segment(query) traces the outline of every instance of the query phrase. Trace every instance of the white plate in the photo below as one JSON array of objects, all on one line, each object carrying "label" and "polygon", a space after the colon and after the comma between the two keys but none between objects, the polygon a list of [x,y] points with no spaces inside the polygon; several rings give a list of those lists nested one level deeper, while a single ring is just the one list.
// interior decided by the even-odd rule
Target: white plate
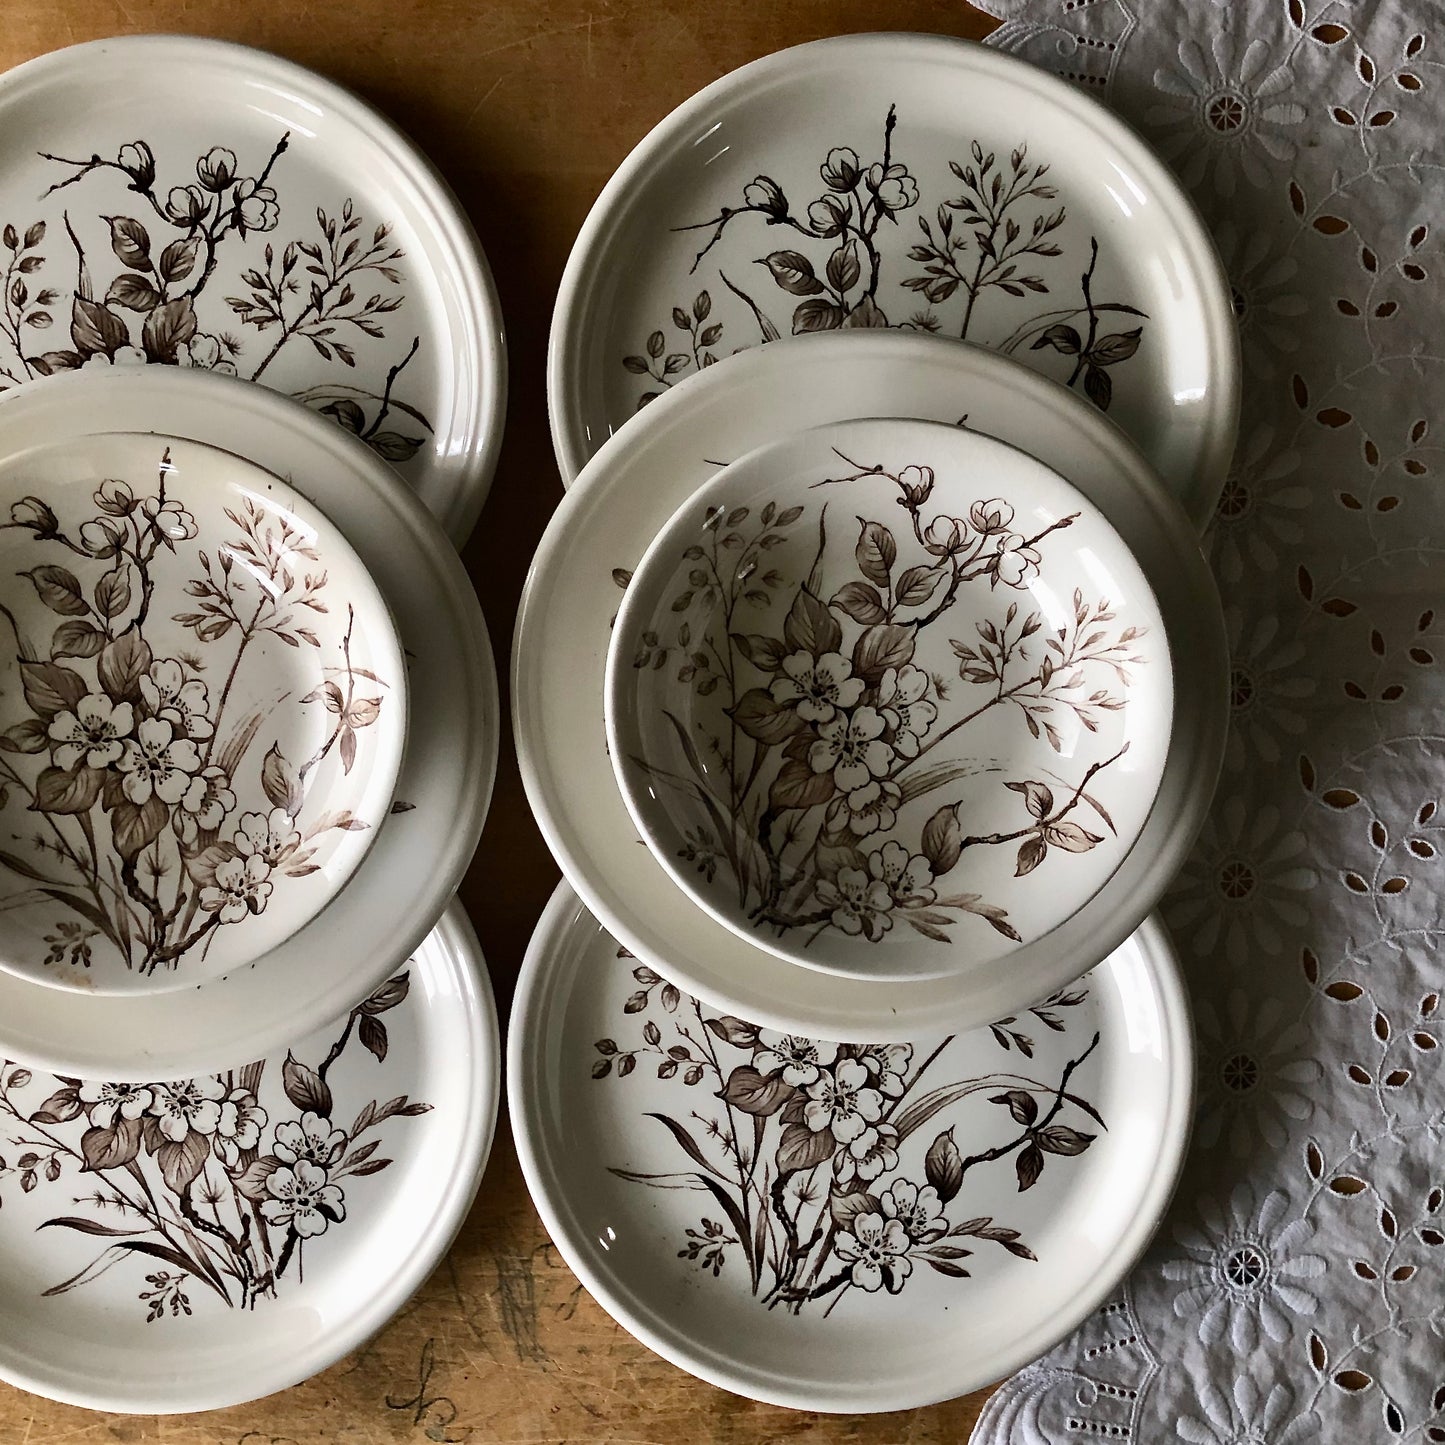
[{"label": "white plate", "polygon": [[122,430],[163,432],[229,450],[280,476],[331,518],[360,557],[391,608],[409,661],[410,734],[390,816],[335,904],[258,962],[217,982],[171,994],[93,997],[43,987],[0,973],[0,1053],[52,1072],[131,1080],[182,1076],[264,1055],[373,989],[424,936],[449,902],[473,853],[490,796],[500,738],[496,681],[486,630],[471,584],[438,524],[386,463],[346,434],[298,404],[261,387],[173,367],[69,375],[0,395],[0,456],[18,453],[58,435]]},{"label": "white plate", "polygon": [[[519,1157],[537,1209],[569,1265],[613,1318],[668,1360],[720,1387],[767,1402],[807,1410],[882,1412],[958,1396],[1014,1371],[1069,1333],[1123,1278],[1157,1226],[1182,1164],[1192,1097],[1192,1039],[1177,963],[1164,929],[1153,920],[1072,991],[993,1027],[953,1038],[936,1034],[846,1060],[832,1047],[779,1039],[695,1003],[623,953],[563,884],[544,913],[526,958],[511,1018],[507,1076]],[[789,1289],[807,1299],[779,1298],[777,1262],[788,1241],[774,1197],[806,1250]]]},{"label": "white plate", "polygon": [[0,388],[83,363],[163,361],[230,371],[296,397],[359,435],[398,467],[455,540],[465,539],[485,498],[501,439],[507,377],[501,314],[488,268],[466,217],[434,167],[384,117],[328,80],[264,52],[200,38],[144,36],[96,41],[43,56],[0,77],[0,266],[4,273]]},{"label": "white plate", "polygon": [[[999,52],[947,37],[886,34],[832,38],[770,55],[718,80],[674,111],[636,148],[605,187],[575,243],[559,293],[548,354],[553,440],[564,477],[571,478],[640,404],[718,359],[776,335],[828,327],[911,326],[1001,349],[1104,403],[1201,524],[1213,508],[1233,447],[1239,391],[1236,330],[1224,276],[1206,230],[1172,175],[1126,126],[1074,86]],[[933,301],[909,281],[952,292]],[[949,254],[946,265],[926,255],[931,246]]]},{"label": "white plate", "polygon": [[[523,781],[542,830],[565,875],[604,924],[640,956],[667,968],[692,994],[773,1027],[829,1035],[908,1039],[949,1018],[956,1027],[976,1026],[1061,987],[1124,940],[1154,906],[1201,825],[1219,768],[1226,729],[1225,644],[1216,591],[1187,520],[1122,433],[1087,403],[1013,362],[972,346],[938,347],[924,338],[879,333],[782,341],[731,360],[662,398],[608,443],[567,494],[543,537],[523,594],[513,649],[513,720]],[[1161,790],[1138,841],[1112,880],[1108,907],[1084,906],[1024,968],[1004,967],[924,982],[852,980],[785,965],[741,939],[685,896],[637,836],[607,757],[601,699],[610,627],[629,574],[654,534],[717,465],[832,413],[851,396],[867,396],[879,412],[933,414],[943,396],[978,429],[1023,448],[1078,486],[1108,516],[1140,562],[1170,631],[1172,651],[1191,662],[1176,675],[1175,724]],[[798,382],[791,408],[771,386],[782,376]]]},{"label": "white plate", "polygon": [[474,935],[455,904],[414,956],[365,1006],[244,1069],[169,1086],[93,1087],[0,1065],[0,1379],[56,1400],[97,1410],[153,1414],[220,1409],[282,1390],[327,1367],[376,1333],[433,1271],[466,1218],[490,1150],[499,1098],[500,1052],[491,986]]}]

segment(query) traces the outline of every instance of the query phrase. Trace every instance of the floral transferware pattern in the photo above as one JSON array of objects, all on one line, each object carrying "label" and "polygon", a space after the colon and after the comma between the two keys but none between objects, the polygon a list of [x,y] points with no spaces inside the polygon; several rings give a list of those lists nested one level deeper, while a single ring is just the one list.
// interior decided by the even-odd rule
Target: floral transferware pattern
[{"label": "floral transferware pattern", "polygon": [[159,364],[195,367],[274,384],[271,368],[284,353],[306,351],[317,378],[291,394],[326,415],[392,462],[406,463],[426,444],[433,427],[423,412],[405,399],[405,371],[422,347],[420,334],[399,342],[394,332],[407,327],[405,257],[388,220],[364,217],[349,196],[333,207],[320,206],[289,234],[291,208],[279,188],[291,145],[290,132],[281,132],[264,155],[212,144],[185,169],[164,167],[150,141],[136,138],[112,152],[67,157],[41,150],[53,178],[30,212],[6,218],[0,230],[0,391],[55,373],[123,364]]},{"label": "floral transferware pattern", "polygon": [[[1020,922],[1014,897],[977,891],[966,866],[950,885],[947,875],[989,849],[1008,853],[1000,889],[1040,871],[1057,886],[1070,858],[1096,850],[1119,857],[1118,801],[1109,772],[1129,750],[1120,721],[1133,684],[1152,664],[1156,627],[1120,613],[1109,598],[1074,590],[1070,615],[1046,617],[1031,584],[1048,572],[1060,586],[1049,547],[1081,514],[1032,527],[1001,497],[975,499],[956,517],[939,510],[934,467],[917,462],[894,470],[836,454],[837,474],[815,484],[837,494],[833,507],[709,505],[650,617],[616,643],[630,652],[640,718],[655,713],[671,725],[648,734],[669,746],[622,757],[639,790],[664,789],[674,797],[672,851],[684,875],[735,906],[753,927],[807,946],[825,933],[878,943],[891,936],[952,944],[965,917],[984,925],[1008,946],[1051,926],[1040,914]],[[855,513],[889,502],[906,513],[902,529]],[[1010,760],[995,760],[999,714],[1008,714]],[[841,528],[854,543],[829,547],[829,532]]]},{"label": "floral transferware pattern", "polygon": [[[769,174],[759,174],[712,216],[679,229],[698,232],[701,243],[684,284],[709,281],[688,304],[674,306],[669,323],[652,331],[639,351],[621,358],[624,369],[642,379],[636,407],[735,349],[792,335],[844,328],[897,326],[978,341],[1038,366],[1106,411],[1112,402],[1117,368],[1132,360],[1141,345],[1147,315],[1132,303],[1094,294],[1100,242],[1071,226],[1049,163],[1034,159],[1022,143],[1005,157],[974,140],[948,163],[949,175],[916,175],[907,164],[908,133],[895,105],[888,108],[875,158],[846,145],[831,146],[817,168],[822,194],[800,204]],[[787,245],[756,257],[773,232],[783,232]],[[715,293],[736,315],[725,320],[715,310]],[[769,273],[760,287],[752,281],[755,262]]]},{"label": "floral transferware pattern", "polygon": [[[347,598],[333,599],[325,556],[311,527],[249,488],[241,472],[225,507],[191,498],[185,468],[157,450],[152,478],[63,487],[14,501],[0,532],[24,596],[1,609],[14,640],[9,701],[0,723],[0,806],[8,828],[0,856],[0,898],[12,922],[12,947],[35,953],[8,962],[74,987],[122,987],[124,980],[196,974],[196,965],[249,957],[285,923],[279,917],[343,863],[360,855],[357,837],[373,829],[363,803],[368,772],[383,756],[364,741],[383,717],[396,682],[370,670],[374,644]],[[303,696],[285,685],[305,676],[315,683]]]},{"label": "floral transferware pattern", "polygon": [[404,971],[351,1011],[329,1051],[314,1063],[288,1054],[223,1074],[168,1083],[114,1084],[41,1076],[11,1062],[0,1065],[0,1202],[43,1191],[57,1210],[34,1227],[76,1236],[61,1273],[42,1295],[51,1298],[94,1285],[114,1268],[123,1270],[136,1312],[148,1324],[185,1320],[214,1308],[254,1309],[302,1279],[306,1258],[365,1204],[371,1187],[358,1182],[387,1169],[393,1161],[379,1153],[402,1121],[429,1113],[431,1105],[402,1095],[352,1106],[338,1096],[327,1074],[354,1044],[385,1065],[390,1043],[385,1014],[406,1004],[411,976]]},{"label": "floral transferware pattern", "polygon": [[1428,488],[1440,461],[1440,229],[1430,201],[1445,171],[1439,128],[1439,13],[1287,0],[1220,6],[1065,6],[1053,0],[1010,0],[997,44],[1088,78],[1172,160],[1218,238],[1239,313],[1246,381],[1240,445],[1208,542],[1231,605],[1233,740],[1214,817],[1166,912],[1191,973],[1200,1030],[1199,1113],[1191,1165],[1160,1240],[1121,1294],[1071,1339],[1003,1388],[987,1408],[974,1439],[992,1445],[1059,1445],[1082,1437],[1286,1444],[1321,1439],[1445,1441],[1445,1290],[1439,1265],[1445,1234],[1436,1060],[1440,1050],[1439,622],[1440,504]]},{"label": "floral transferware pattern", "polygon": [[[1011,1047],[1002,1032],[999,1070],[961,1079],[949,1074],[951,1035],[924,1052],[909,1044],[839,1045],[772,1033],[728,1014],[718,1015],[638,963],[631,969],[636,988],[621,1007],[628,1033],[595,1041],[592,1079],[624,1081],[637,1069],[668,1083],[679,1097],[673,1112],[650,1111],[646,1116],[671,1135],[678,1153],[676,1172],[641,1172],[618,1163],[610,1172],[641,1186],[706,1193],[696,1224],[684,1227],[677,1254],[711,1278],[743,1272],[758,1303],[796,1315],[854,1307],[871,1295],[901,1293],[919,1269],[957,1280],[970,1278],[969,1259],[978,1251],[995,1247],[1028,1262],[1038,1258],[1018,1230],[990,1216],[972,1216],[957,1202],[973,1169],[1011,1165],[1017,1193],[1031,1190],[1044,1173],[1085,1152],[1107,1125],[1087,1096],[1088,1063],[1101,1038],[1069,1039],[1072,1051],[1056,1075],[1043,1080],[1013,1069],[1002,1055]],[[1068,1032],[1068,1011],[1087,999],[1086,985],[1041,1004],[1036,1017],[1055,1033]],[[969,1129],[992,1136],[1000,1131],[978,1109],[1007,1116],[1006,1138],[968,1154]]]}]

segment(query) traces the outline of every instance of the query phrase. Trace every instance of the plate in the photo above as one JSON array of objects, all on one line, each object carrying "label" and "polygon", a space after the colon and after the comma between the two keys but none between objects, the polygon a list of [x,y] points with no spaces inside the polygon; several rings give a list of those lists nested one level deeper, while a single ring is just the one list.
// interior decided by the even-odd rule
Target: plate
[{"label": "plate", "polygon": [[399,468],[456,542],[465,539],[486,496],[501,440],[506,376],[502,318],[489,270],[466,216],[435,169],[386,119],[349,93],[299,66],[248,48],[200,38],[143,36],[96,41],[44,55],[0,77],[0,262],[4,270],[0,347],[0,389],[66,370],[148,362],[216,370],[259,381],[323,413]]},{"label": "plate", "polygon": [[285,479],[342,530],[390,606],[409,662],[410,734],[390,813],[337,903],[254,964],[195,989],[151,996],[95,997],[49,989],[0,973],[0,1053],[49,1072],[128,1080],[175,1078],[265,1055],[375,988],[424,937],[449,902],[475,848],[490,796],[500,738],[496,678],[484,622],[460,560],[435,520],[382,459],[308,409],[263,387],[178,368],[125,368],[66,376],[0,395],[0,461],[60,435],[150,430],[230,451]]},{"label": "plate", "polygon": [[1238,343],[1228,287],[1208,234],[1176,180],[1135,134],[1081,90],[1012,57],[948,37],[867,33],[823,40],[768,56],[725,76],[680,106],[640,143],[605,187],[578,236],[563,278],[551,331],[548,383],[554,442],[564,477],[570,478],[641,406],[719,359],[780,335],[892,326],[984,343],[1075,389],[1123,426],[1201,524],[1211,512],[1232,453],[1238,408]]},{"label": "plate", "polygon": [[0,609],[10,632],[0,675],[0,904],[7,921],[0,966],[36,983],[93,993],[154,993],[193,986],[263,956],[324,909],[354,872],[388,815],[407,734],[406,664],[389,607],[357,555],[331,521],[276,477],[234,455],[173,437],[111,433],[68,438],[7,457],[0,474]]},{"label": "plate", "polygon": [[376,1333],[433,1271],[466,1218],[489,1153],[500,1093],[500,1051],[490,982],[471,927],[455,903],[409,962],[350,1014],[248,1066],[170,1084],[93,1084],[47,1076],[7,1062],[0,1070],[0,1379],[58,1401],[110,1412],[163,1414],[223,1408],[282,1390],[326,1368]]},{"label": "plate", "polygon": [[874,419],[818,427],[766,445],[725,468],[685,501],[649,545],[625,592],[608,651],[605,718],[613,772],[640,835],[679,888],[747,943],[802,966],[865,980],[942,978],[954,974],[1033,969],[1032,955],[1054,947],[1053,933],[1087,903],[1107,912],[1114,876],[1153,807],[1170,748],[1174,668],[1164,624],[1147,579],[1104,513],[1064,478],[1024,452],[972,429],[931,421]]},{"label": "plate", "polygon": [[524,963],[510,1025],[508,1080],[519,1157],[537,1209],[567,1262],[611,1316],[660,1355],[717,1386],[772,1404],[820,1411],[891,1411],[953,1398],[1013,1372],[1063,1337],[1117,1286],[1157,1228],[1183,1159],[1192,1099],[1192,1039],[1176,958],[1162,926],[1153,919],[1077,987],[974,1033],[845,1048],[776,1034],[699,1004],[621,950],[563,884],[544,913]]},{"label": "plate", "polygon": [[[513,723],[523,781],[539,825],[564,874],[607,928],[642,958],[665,967],[691,994],[773,1028],[838,1037],[868,1035],[904,1041],[949,1018],[956,1027],[977,1026],[1049,994],[1110,952],[1140,924],[1182,862],[1208,808],[1226,736],[1226,651],[1217,593],[1188,520],[1126,438],[1087,402],[1004,357],[965,345],[942,349],[924,338],[880,333],[785,340],[732,359],[659,400],[607,445],[563,499],[540,544],[522,596],[513,648]],[[907,414],[913,381],[932,376],[919,405],[946,393],[977,428],[1022,448],[1064,476],[1103,509],[1140,562],[1170,631],[1171,650],[1192,663],[1175,677],[1175,722],[1162,789],[1137,843],[1120,865],[1107,909],[1086,906],[1060,930],[1030,969],[1004,968],[926,982],[870,982],[784,966],[700,910],[639,841],[613,775],[600,708],[577,700],[601,698],[610,628],[637,559],[674,510],[723,463],[828,414],[848,394],[868,394],[877,408]],[[768,388],[777,377],[808,377],[803,403],[780,415]]]}]

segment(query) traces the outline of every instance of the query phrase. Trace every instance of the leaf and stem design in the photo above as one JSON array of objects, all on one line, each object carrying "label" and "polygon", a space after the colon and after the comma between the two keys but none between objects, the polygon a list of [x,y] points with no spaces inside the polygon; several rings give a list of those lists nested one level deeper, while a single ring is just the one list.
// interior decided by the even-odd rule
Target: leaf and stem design
[{"label": "leaf and stem design", "polygon": [[[712,886],[721,873],[755,927],[806,931],[809,944],[825,930],[879,942],[898,924],[941,944],[960,917],[975,917],[1013,943],[1022,939],[1002,902],[942,882],[973,849],[1015,848],[1015,877],[1025,877],[1055,855],[1085,854],[1102,844],[1114,823],[1096,788],[1101,775],[1125,755],[1127,742],[1066,779],[1058,769],[1002,777],[1000,787],[1017,799],[1014,825],[974,832],[964,799],[936,800],[925,817],[913,805],[987,769],[968,752],[967,730],[987,717],[1009,712],[1062,763],[1086,755],[1087,739],[1124,706],[1120,692],[1145,660],[1134,648],[1146,629],[1117,624],[1110,601],[1075,593],[1069,620],[1053,628],[1027,603],[1051,537],[1075,523],[1072,513],[1032,532],[1015,531],[1015,509],[999,497],[974,501],[961,518],[931,511],[935,471],[919,463],[893,471],[838,455],[853,470],[815,485],[847,488],[864,480],[889,482],[909,522],[901,536],[882,522],[859,515],[849,577],[826,576],[827,508],[819,512],[811,567],[792,570],[807,580],[790,587],[776,561],[780,548],[804,546],[805,507],[706,507],[698,540],[681,555],[678,587],[635,640],[638,686],[654,689],[671,738],[670,755],[629,756],[625,763],[680,800],[687,822],[678,857]],[[924,640],[945,629],[961,596],[978,611],[1001,599],[966,638],[948,637],[958,681],[942,677]],[[711,702],[679,710],[678,688]]]},{"label": "leaf and stem design", "polygon": [[[896,153],[897,105],[888,107],[878,158],[865,160],[850,146],[831,147],[819,168],[822,195],[796,209],[778,180],[761,173],[744,187],[740,202],[675,230],[708,234],[689,268],[692,277],[706,264],[747,308],[760,340],[841,328],[900,326],[983,341],[1006,354],[1054,351],[1071,360],[1065,384],[1080,386],[1099,409],[1108,410],[1114,396],[1111,369],[1133,356],[1142,340],[1142,325],[1110,333],[1103,324],[1113,315],[1148,319],[1136,306],[1094,297],[1099,241],[1090,236],[1088,265],[1078,278],[1082,301],[1016,318],[1018,303],[1059,290],[1068,266],[1063,239],[1073,240],[1048,164],[1031,161],[1026,144],[1014,148],[1003,162],[974,139],[967,161],[949,161],[949,171],[962,190],[937,202],[931,216],[918,213],[916,234],[900,219],[921,206],[920,179]],[[698,343],[697,325],[711,312],[712,294],[704,289],[691,312],[675,306],[672,323],[687,339],[670,349],[665,328],[654,329],[641,352],[623,357],[624,369],[649,381],[638,408],[678,381],[716,361],[724,323],[715,320]],[[732,231],[750,235],[759,227],[788,233],[787,244],[758,258],[733,250],[720,260],[715,251]],[[792,311],[783,327],[770,318],[746,277],[750,264],[765,268],[767,282],[791,299]],[[927,307],[904,320],[890,319],[879,293],[884,281],[922,297]]]},{"label": "leaf and stem design", "polygon": [[[326,568],[312,540],[283,515],[247,499],[224,513],[230,530],[213,551],[191,546],[199,526],[182,499],[167,448],[150,492],[113,478],[94,489],[90,519],[67,527],[44,498],[29,495],[14,504],[0,531],[31,533],[36,565],[21,573],[53,620],[45,636],[32,636],[8,609],[0,608],[14,635],[23,714],[0,731],[0,808],[23,809],[37,826],[0,849],[3,907],[56,915],[43,966],[89,969],[100,946],[131,971],[149,975],[204,952],[216,934],[264,914],[275,890],[319,871],[335,836],[368,827],[349,810],[306,814],[307,779],[335,750],[344,778],[356,764],[358,732],[378,722],[388,682],[352,661],[355,617],[329,619]],[[272,644],[316,654],[317,688],[302,698],[279,697],[238,709],[235,685],[245,659]],[[277,738],[317,706],[330,716],[324,742],[305,759],[287,759]],[[192,609],[158,618],[153,603],[185,596]],[[336,641],[324,644],[319,629],[328,622]]]},{"label": "leaf and stem design", "polygon": [[[622,1013],[642,1025],[636,1039],[595,1041],[592,1078],[653,1077],[692,1099],[673,1111],[647,1110],[645,1117],[669,1133],[682,1156],[678,1170],[647,1172],[612,1166],[612,1175],[652,1188],[704,1194],[699,1221],[687,1226],[677,1256],[717,1278],[733,1260],[746,1272],[752,1295],[768,1307],[795,1314],[820,1306],[825,1317],[846,1297],[901,1292],[920,1266],[953,1280],[971,1277],[968,1261],[980,1248],[997,1247],[1024,1261],[1037,1259],[1018,1231],[985,1214],[969,1217],[963,1204],[972,1172],[1012,1158],[1018,1193],[1034,1188],[1050,1162],[1084,1154],[1106,1125],[1080,1088],[1079,1076],[1101,1040],[1097,1031],[1046,1080],[1007,1070],[958,1078],[947,1070],[954,1037],[943,1038],[925,1055],[910,1044],[834,1044],[772,1033],[731,1015],[715,1015],[640,964]],[[940,1115],[970,1108],[969,1128],[979,1125],[978,1104],[1006,1112],[1010,1126],[1002,1142],[967,1154],[957,1141],[962,1118],[940,1129]]]},{"label": "leaf and stem design", "polygon": [[[215,145],[197,159],[193,176],[167,188],[159,181],[153,148],[143,139],[122,146],[114,158],[39,155],[65,172],[39,199],[43,202],[74,187],[93,188],[97,177],[121,178],[139,213],[94,216],[109,229],[111,280],[98,279],[102,262],[81,240],[70,211],[34,222],[22,233],[12,224],[0,231],[5,278],[0,333],[0,389],[59,372],[128,363],[191,366],[260,381],[286,349],[304,343],[320,362],[359,372],[358,348],[385,341],[387,321],[401,312],[406,300],[399,264],[405,255],[387,222],[370,228],[347,197],[337,213],[315,208],[315,239],[299,235],[283,244],[258,240],[280,229],[283,205],[273,174],[283,166],[292,141],[287,131],[252,174],[229,148]],[[321,382],[294,393],[396,463],[415,456],[432,427],[423,413],[394,395],[398,380],[421,346],[418,336],[380,385]],[[44,246],[62,229],[74,254],[75,285],[37,284],[51,259]],[[233,293],[220,296],[222,259],[233,254],[239,268]],[[58,319],[69,322],[68,341],[47,351],[42,340]],[[226,328],[232,320],[243,328],[239,337]],[[393,417],[408,419],[401,427],[385,425]]]},{"label": "leaf and stem design", "polygon": [[327,1075],[354,1037],[382,1064],[390,1045],[384,1016],[409,996],[409,973],[393,977],[350,1013],[344,1031],[318,1067],[289,1055],[217,1075],[167,1083],[118,1084],[36,1076],[17,1064],[0,1064],[0,1206],[11,1187],[25,1195],[69,1183],[71,1212],[54,1213],[35,1228],[86,1236],[99,1251],[78,1270],[42,1292],[49,1298],[91,1285],[120,1264],[148,1270],[136,1297],[145,1308],[145,1323],[189,1317],[204,1303],[249,1310],[303,1279],[308,1248],[346,1221],[353,1182],[391,1167],[392,1159],[378,1156],[390,1120],[425,1115],[432,1105],[403,1096],[366,1102],[348,1122]]}]

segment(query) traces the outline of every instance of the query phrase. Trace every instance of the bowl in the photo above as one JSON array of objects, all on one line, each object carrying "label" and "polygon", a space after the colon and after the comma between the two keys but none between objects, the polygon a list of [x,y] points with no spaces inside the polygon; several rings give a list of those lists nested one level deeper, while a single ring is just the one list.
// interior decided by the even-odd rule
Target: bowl
[{"label": "bowl", "polygon": [[609,749],[617,782],[644,842],[682,890],[734,933],[792,963],[862,979],[924,980],[997,965],[1051,933],[1104,893],[1150,817],[1170,749],[1174,695],[1170,645],[1154,593],[1130,550],[1101,509],[1050,467],[1012,446],[957,425],[871,418],[769,443],[723,469],[680,507],[652,541],[628,584],[609,647],[605,698]]},{"label": "bowl", "polygon": [[389,608],[359,557],[329,519],[276,476],[224,450],[166,436],[114,432],[48,443],[13,455],[0,468],[0,543],[0,863],[0,968],[52,987],[115,994],[185,989],[254,961],[292,935],[334,901],[372,844],[391,802],[408,732],[405,661]]}]

